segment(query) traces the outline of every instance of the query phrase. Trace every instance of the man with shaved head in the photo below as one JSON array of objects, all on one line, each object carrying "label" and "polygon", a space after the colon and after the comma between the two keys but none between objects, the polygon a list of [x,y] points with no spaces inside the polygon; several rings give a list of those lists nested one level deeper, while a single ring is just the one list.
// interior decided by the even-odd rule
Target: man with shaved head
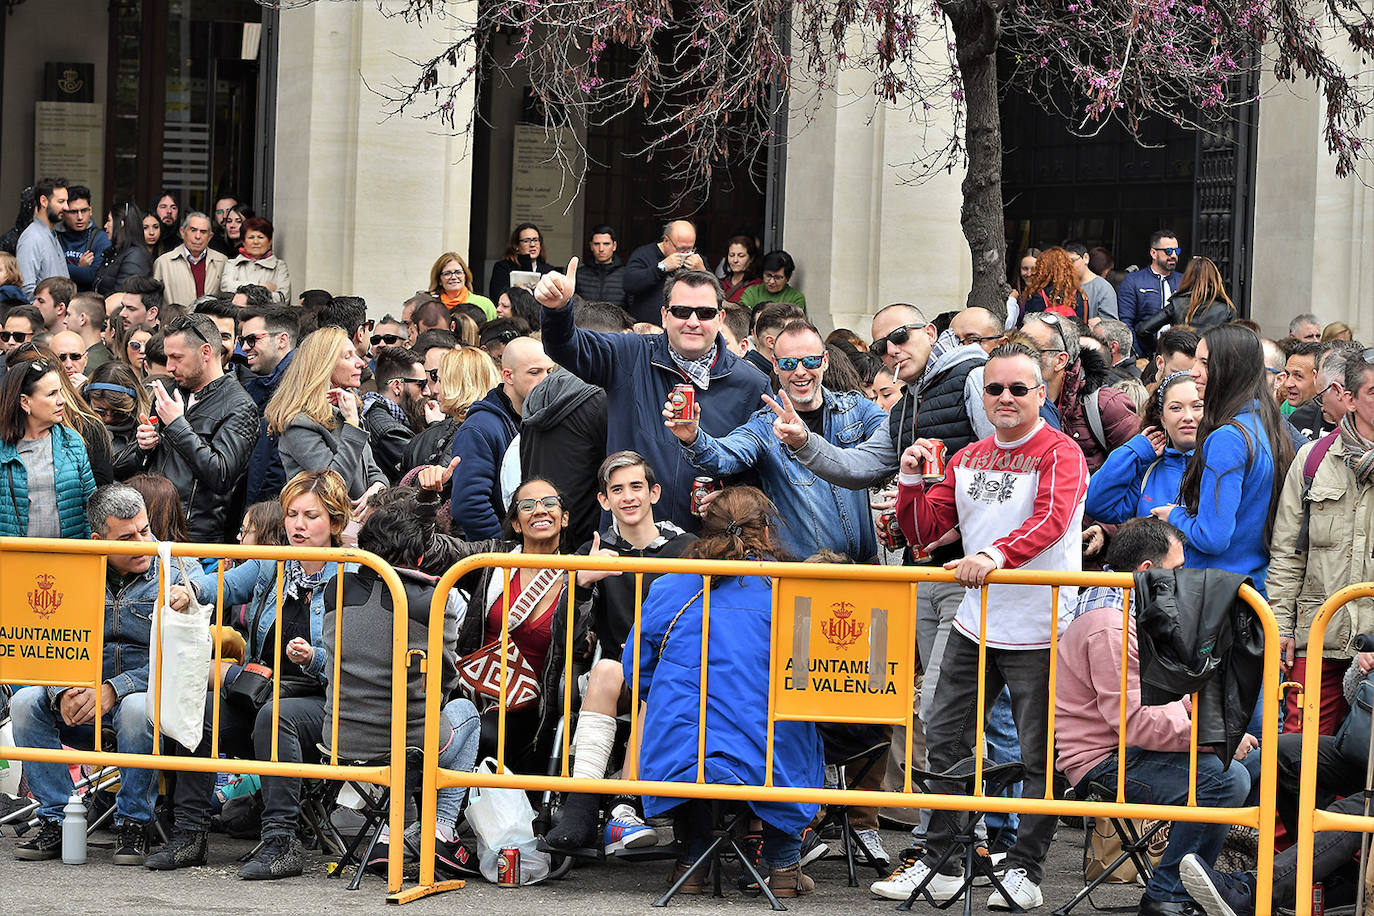
[{"label": "man with shaved head", "polygon": [[658,323],[664,303],[663,294],[664,282],[670,274],[680,270],[705,270],[705,263],[696,251],[696,227],[689,220],[675,220],[665,224],[660,242],[642,245],[634,251],[625,267],[623,284],[627,297],[627,308],[636,321]]},{"label": "man with shaved head", "polygon": [[49,347],[57,357],[63,370],[73,385],[78,387],[86,381],[85,372],[87,361],[87,349],[81,336],[73,331],[63,330],[53,335],[49,343]]},{"label": "man with shaved head", "polygon": [[461,473],[454,475],[451,505],[453,521],[468,540],[500,537],[506,508],[501,486],[501,465],[518,432],[525,400],[531,392],[555,367],[538,340],[521,336],[507,343],[502,354],[501,383],[469,408],[466,418],[452,439],[452,456],[461,459]]}]

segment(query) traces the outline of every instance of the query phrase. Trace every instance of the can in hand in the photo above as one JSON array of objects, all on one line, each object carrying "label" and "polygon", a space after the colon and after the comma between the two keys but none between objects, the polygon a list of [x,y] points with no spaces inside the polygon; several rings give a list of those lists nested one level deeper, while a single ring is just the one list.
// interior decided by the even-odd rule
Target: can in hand
[{"label": "can in hand", "polygon": [[676,384],[670,394],[668,403],[671,414],[671,422],[678,424],[689,424],[695,421],[695,388],[690,384]]},{"label": "can in hand", "polygon": [[887,511],[878,516],[876,523],[877,537],[884,549],[891,551],[899,550],[907,546],[908,542],[899,525],[894,511]]},{"label": "can in hand", "polygon": [[704,512],[703,502],[706,496],[715,491],[723,489],[723,484],[710,477],[695,477],[692,486],[690,502],[690,510],[693,515],[700,517]]},{"label": "can in hand", "polygon": [[926,483],[932,483],[943,479],[945,475],[946,453],[946,446],[943,440],[931,440],[930,450],[933,455],[923,460],[922,475]]},{"label": "can in hand", "polygon": [[497,864],[497,886],[502,887],[517,887],[521,885],[520,859],[520,851],[518,847],[506,847],[499,850]]}]

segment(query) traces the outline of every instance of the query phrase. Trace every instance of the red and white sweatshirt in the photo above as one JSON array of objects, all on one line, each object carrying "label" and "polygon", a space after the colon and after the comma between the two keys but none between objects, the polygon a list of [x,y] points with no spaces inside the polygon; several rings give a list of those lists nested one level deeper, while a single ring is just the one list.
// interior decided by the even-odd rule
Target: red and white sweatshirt
[{"label": "red and white sweatshirt", "polygon": [[[993,558],[999,569],[1081,571],[1081,532],[1088,473],[1083,453],[1073,439],[1042,423],[1018,442],[1002,443],[993,436],[965,446],[948,461],[945,479],[926,488],[919,475],[899,475],[897,518],[910,543],[930,544],[957,524],[966,553],[984,552]],[[1049,648],[1053,596],[1049,586],[992,585],[988,587],[988,645],[995,648],[1027,650]],[[968,590],[955,617],[954,627],[975,642],[979,637],[980,600],[978,590]],[[1058,627],[1061,632],[1073,617],[1078,589],[1066,586],[1059,589]]]}]

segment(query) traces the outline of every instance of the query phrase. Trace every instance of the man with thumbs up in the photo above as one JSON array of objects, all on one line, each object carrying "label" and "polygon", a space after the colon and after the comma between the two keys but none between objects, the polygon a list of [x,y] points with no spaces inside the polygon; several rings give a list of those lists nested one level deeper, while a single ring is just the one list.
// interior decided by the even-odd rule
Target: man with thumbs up
[{"label": "man with thumbs up", "polygon": [[699,270],[679,270],[666,280],[661,320],[665,333],[654,335],[605,334],[577,328],[568,303],[575,289],[577,259],[570,261],[567,276],[554,271],[541,277],[534,294],[543,307],[542,340],[550,358],[587,382],[607,390],[607,453],[630,449],[641,453],[658,472],[663,489],[662,516],[687,530],[696,530],[697,522],[690,509],[692,481],[698,472],[684,457],[677,438],[663,426],[660,410],[675,385],[691,384],[703,412],[702,427],[713,436],[722,436],[742,425],[759,406],[769,387],[765,375],[729,351],[719,333],[724,295],[715,275]]}]

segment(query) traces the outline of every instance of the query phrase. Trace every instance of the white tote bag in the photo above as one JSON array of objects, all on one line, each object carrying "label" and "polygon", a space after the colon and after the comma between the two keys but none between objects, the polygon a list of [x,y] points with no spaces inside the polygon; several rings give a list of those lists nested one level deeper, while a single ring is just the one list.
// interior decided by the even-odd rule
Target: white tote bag
[{"label": "white tote bag", "polygon": [[[149,648],[149,690],[146,696],[146,711],[149,721],[159,726],[162,733],[192,751],[201,743],[204,720],[205,696],[211,668],[213,649],[210,627],[212,608],[198,601],[184,560],[179,559],[173,567],[169,542],[159,544],[159,560],[162,565],[163,588],[153,616]],[[177,572],[193,597],[185,612],[175,612],[170,608],[169,589]],[[155,717],[153,685],[161,658],[160,707]]]}]

